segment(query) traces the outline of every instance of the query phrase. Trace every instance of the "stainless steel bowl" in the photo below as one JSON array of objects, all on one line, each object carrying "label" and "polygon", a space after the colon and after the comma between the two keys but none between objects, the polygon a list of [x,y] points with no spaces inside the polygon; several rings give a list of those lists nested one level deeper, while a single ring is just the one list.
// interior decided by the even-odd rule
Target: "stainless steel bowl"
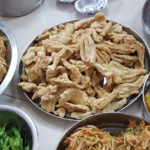
[{"label": "stainless steel bowl", "polygon": [[13,17],[25,15],[32,12],[33,11],[39,7],[43,4],[44,0],[0,0],[0,15],[2,16]]},{"label": "stainless steel bowl", "polygon": [[[31,149],[30,147],[30,149],[34,150],[38,150],[38,135],[37,130],[33,122],[27,114],[21,110],[15,107],[5,105],[1,105],[0,108],[0,126],[4,124],[5,122],[9,122],[13,124],[14,125],[16,125],[16,123],[20,123],[19,124],[21,128],[21,131],[26,138],[26,139],[30,144]],[[17,119],[17,122],[14,120]]]},{"label": "stainless steel bowl", "polygon": [[[129,124],[129,120],[134,120],[138,122],[139,122],[144,119],[142,119],[138,117],[125,114],[121,113],[105,113],[101,114],[98,114],[87,118],[75,124],[71,127],[68,130],[64,135],[60,141],[58,145],[56,150],[64,150],[64,143],[65,139],[71,135],[74,131],[80,127],[88,125],[94,125],[103,130],[108,132],[112,134],[116,134],[119,133],[126,128]],[[145,121],[148,124],[150,124],[149,122]]]},{"label": "stainless steel bowl", "polygon": [[18,54],[16,41],[10,30],[4,25],[1,22],[0,24],[0,36],[4,37],[5,39],[5,45],[7,50],[6,55],[6,61],[9,67],[8,66],[8,71],[2,82],[1,84],[0,82],[0,96],[2,93],[6,88],[10,82],[15,72],[16,66],[17,66]]},{"label": "stainless steel bowl", "polygon": [[[124,30],[128,33],[132,35],[140,42],[145,46],[145,63],[144,61],[145,65],[145,69],[149,72],[150,72],[150,52],[148,47],[145,41],[133,30],[128,27],[127,27],[123,25],[122,24],[123,30]],[[75,121],[79,121],[79,120],[71,118],[70,115],[65,116],[67,117],[62,118],[58,116],[53,114],[54,113],[49,113],[44,110],[40,107],[40,101],[38,100],[31,100],[32,94],[30,93],[24,92],[25,95],[30,102],[37,108],[43,112],[47,114],[56,118],[58,118],[64,120]],[[129,98],[127,104],[120,110],[118,111],[121,111],[125,109],[133,103],[139,98],[142,93],[142,89],[141,87],[140,92],[138,95],[134,95]],[[23,52],[22,56],[27,52],[28,48],[36,43],[36,37],[28,44]],[[19,68],[19,75],[21,75],[24,70],[24,67],[20,59]],[[62,23],[63,24],[71,23],[76,21],[78,20],[75,20],[73,21]],[[53,27],[48,30],[50,31],[54,30],[53,29]],[[114,25],[115,24],[117,23],[112,21]],[[21,80],[20,78],[19,83]],[[61,24],[57,25],[58,26]]]},{"label": "stainless steel bowl", "polygon": [[150,114],[145,103],[145,95],[148,93],[150,93],[150,74],[149,74],[146,81],[145,82],[144,86],[143,87],[143,91],[142,95],[143,99],[141,107],[142,113],[143,118],[149,121],[150,121]]}]

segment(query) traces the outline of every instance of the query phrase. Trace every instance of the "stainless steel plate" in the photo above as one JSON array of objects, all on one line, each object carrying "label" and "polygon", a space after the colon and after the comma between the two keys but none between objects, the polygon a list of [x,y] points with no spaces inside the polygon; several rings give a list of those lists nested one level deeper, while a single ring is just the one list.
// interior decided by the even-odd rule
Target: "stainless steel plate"
[{"label": "stainless steel plate", "polygon": [[[56,150],[64,150],[64,143],[65,139],[71,135],[74,131],[80,127],[88,125],[94,125],[103,130],[108,132],[113,135],[114,134],[120,133],[123,130],[129,125],[129,120],[134,120],[138,122],[139,122],[144,119],[142,119],[138,117],[132,116],[126,114],[118,113],[105,113],[101,114],[98,114],[87,118],[75,124],[71,127],[70,128],[64,135],[60,141],[58,145]],[[150,124],[149,122],[145,121],[148,124]]]},{"label": "stainless steel plate", "polygon": [[142,20],[144,28],[146,33],[150,36],[150,0],[146,0],[146,1],[143,7],[142,14]]},{"label": "stainless steel plate", "polygon": [[[124,30],[129,33],[129,34],[134,35],[135,38],[144,45],[146,49],[145,58],[145,68],[149,73],[150,71],[150,55],[148,47],[142,38],[134,31],[130,29],[130,28],[123,25],[121,26],[123,26],[123,30]],[[30,102],[39,109],[45,113],[49,115],[60,119],[72,121],[79,121],[79,120],[71,118],[69,114],[66,117],[62,118],[53,114],[54,113],[49,113],[44,110],[40,107],[40,100],[31,100],[32,94],[30,93],[24,92],[25,95]],[[140,92],[138,95],[134,95],[130,97],[127,104],[120,110],[118,111],[121,111],[128,107],[130,105],[137,100],[140,96],[142,92],[142,88],[141,87]],[[28,44],[24,51],[22,55],[23,56],[26,52],[28,48],[36,43],[36,38],[32,41],[31,41],[29,45]],[[19,72],[19,74],[20,76],[23,71],[24,70],[23,65],[20,59]],[[72,21],[64,23],[63,24],[69,23],[77,21],[77,20],[73,21]],[[54,28],[50,28],[49,31],[52,31],[53,29]],[[113,24],[117,23],[112,21],[113,23]],[[57,26],[59,26],[58,24]]]},{"label": "stainless steel plate", "polygon": [[8,71],[2,82],[1,84],[0,82],[0,96],[6,88],[10,82],[15,72],[16,66],[17,66],[18,54],[16,41],[10,30],[4,25],[1,22],[0,24],[0,36],[1,36],[5,39],[6,53],[6,61],[8,65],[9,66],[7,71]]}]

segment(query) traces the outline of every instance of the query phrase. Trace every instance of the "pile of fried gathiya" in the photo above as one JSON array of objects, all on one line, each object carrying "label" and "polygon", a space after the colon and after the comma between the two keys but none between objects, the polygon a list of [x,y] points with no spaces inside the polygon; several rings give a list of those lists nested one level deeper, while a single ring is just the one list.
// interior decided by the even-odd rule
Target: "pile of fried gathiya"
[{"label": "pile of fried gathiya", "polygon": [[5,58],[6,58],[6,48],[4,42],[4,38],[0,37],[0,83],[1,83],[3,79],[7,72],[7,66]]},{"label": "pile of fried gathiya", "polygon": [[24,71],[21,76],[22,81],[18,84],[25,92],[33,93],[32,100],[40,99],[41,108],[58,116],[63,117],[69,112],[72,118],[81,119],[88,116],[92,113],[105,112],[112,112],[121,109],[126,104],[128,99],[131,95],[138,94],[141,87],[142,87],[145,80],[147,71],[144,68],[144,56],[145,50],[144,46],[133,37],[123,30],[121,25],[112,23],[112,22],[106,20],[103,13],[97,13],[91,19],[77,21],[72,23],[63,24],[53,28],[53,30],[49,31],[47,30],[37,37],[35,44],[28,49],[26,53],[22,58],[22,61],[24,65]]}]

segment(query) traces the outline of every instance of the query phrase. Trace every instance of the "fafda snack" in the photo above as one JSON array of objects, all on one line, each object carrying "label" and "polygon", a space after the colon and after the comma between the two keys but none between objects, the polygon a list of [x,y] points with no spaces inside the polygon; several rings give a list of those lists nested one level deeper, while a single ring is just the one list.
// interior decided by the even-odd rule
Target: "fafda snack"
[{"label": "fafda snack", "polygon": [[61,117],[65,117],[69,113],[72,118],[80,119],[99,112],[112,112],[121,109],[127,102],[131,95],[138,94],[141,87],[143,86],[147,73],[146,69],[144,69],[144,62],[145,48],[142,43],[136,40],[133,35],[129,35],[126,31],[123,30],[121,25],[117,24],[112,24],[112,22],[105,19],[104,14],[100,12],[96,14],[91,19],[76,21],[72,23],[63,24],[53,28],[51,31],[47,30],[37,37],[34,45],[30,46],[22,58],[22,62],[24,66],[24,71],[21,75],[21,82],[17,84],[26,92],[32,93],[32,100],[35,101],[40,98],[40,107],[48,112],[50,112]]}]

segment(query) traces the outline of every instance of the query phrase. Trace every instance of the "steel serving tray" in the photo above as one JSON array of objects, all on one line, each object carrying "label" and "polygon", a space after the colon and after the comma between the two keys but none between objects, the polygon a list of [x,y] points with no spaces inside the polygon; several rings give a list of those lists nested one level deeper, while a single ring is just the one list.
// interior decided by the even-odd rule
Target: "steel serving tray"
[{"label": "steel serving tray", "polygon": [[[130,34],[131,34],[140,42],[145,46],[145,68],[149,73],[150,71],[150,52],[148,47],[145,41],[133,30],[128,27],[125,26],[121,24],[123,26],[123,30],[124,30]],[[58,118],[63,120],[76,121],[80,121],[77,119],[71,118],[70,115],[65,116],[67,117],[62,118],[58,116],[53,114],[54,113],[49,113],[44,110],[40,107],[40,100],[33,100],[35,101],[31,100],[31,98],[32,94],[30,93],[24,92],[25,95],[30,102],[37,108],[43,112],[47,114],[56,118]],[[137,100],[140,96],[142,92],[142,88],[141,87],[140,92],[138,95],[134,95],[130,97],[127,103],[122,109],[121,109],[117,111],[121,111],[125,109]],[[36,38],[35,36],[34,40],[29,43],[23,52],[22,56],[24,55],[29,47],[36,43]],[[21,75],[21,72],[22,74],[24,67],[23,69],[23,65],[20,59],[19,70],[19,75]],[[76,20],[72,21],[63,23],[61,24],[71,23],[76,21],[78,20]],[[52,27],[48,30],[51,31],[53,30],[53,27]],[[118,22],[113,22],[112,20],[113,24],[115,24]],[[55,25],[57,26],[61,25],[59,24],[60,25]],[[20,83],[20,78],[19,81]]]}]

